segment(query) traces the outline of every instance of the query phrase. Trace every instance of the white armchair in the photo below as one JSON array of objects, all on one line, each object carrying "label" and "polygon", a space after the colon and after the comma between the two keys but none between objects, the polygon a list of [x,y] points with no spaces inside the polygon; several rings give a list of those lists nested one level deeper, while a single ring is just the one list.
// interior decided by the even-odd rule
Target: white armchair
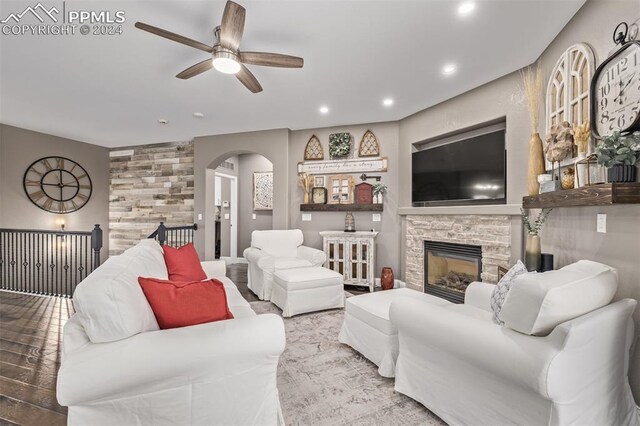
[{"label": "white armchair", "polygon": [[244,256],[248,263],[248,287],[262,300],[270,300],[274,272],[278,270],[322,266],[326,260],[326,256],[323,251],[308,247],[302,246],[303,236],[301,229],[291,230],[253,231],[251,246],[244,251]]},{"label": "white armchair", "polygon": [[560,324],[547,336],[527,335],[493,323],[489,303],[493,285],[474,282],[468,287],[464,304],[439,306],[413,298],[401,298],[391,304],[390,319],[398,329],[399,351],[395,374],[395,390],[420,402],[448,423],[460,425],[510,424],[553,425],[640,424],[628,381],[629,353],[634,334],[631,316],[636,305],[634,299],[624,299]]}]

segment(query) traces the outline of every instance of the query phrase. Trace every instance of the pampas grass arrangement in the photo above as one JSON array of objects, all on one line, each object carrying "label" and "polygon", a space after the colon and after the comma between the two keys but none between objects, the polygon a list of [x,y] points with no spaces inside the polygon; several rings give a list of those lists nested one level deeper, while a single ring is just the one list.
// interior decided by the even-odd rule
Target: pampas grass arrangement
[{"label": "pampas grass arrangement", "polygon": [[534,196],[539,194],[539,184],[537,179],[538,175],[543,174],[545,170],[542,141],[538,132],[539,124],[539,111],[543,81],[541,64],[539,63],[534,67],[530,66],[525,70],[521,71],[521,74],[528,105],[532,136],[529,145],[528,174],[528,196]]},{"label": "pampas grass arrangement", "polygon": [[543,78],[541,64],[539,63],[535,66],[530,66],[525,70],[521,70],[521,75],[528,106],[532,133],[539,133],[539,112],[543,82]]},{"label": "pampas grass arrangement", "polygon": [[304,204],[309,204],[309,194],[313,186],[313,176],[306,173],[299,173],[298,178],[298,182],[300,186],[304,192]]}]

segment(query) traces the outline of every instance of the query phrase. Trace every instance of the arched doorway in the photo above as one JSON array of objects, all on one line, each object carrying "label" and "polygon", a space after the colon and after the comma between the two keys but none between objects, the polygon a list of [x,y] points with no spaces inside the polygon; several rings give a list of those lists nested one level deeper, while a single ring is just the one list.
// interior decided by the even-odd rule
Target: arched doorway
[{"label": "arched doorway", "polygon": [[208,258],[220,258],[229,263],[243,262],[243,251],[251,245],[251,233],[255,230],[274,229],[273,204],[273,163],[261,154],[243,151],[229,153],[219,157],[210,163],[207,173],[213,172],[213,181],[207,180],[207,194],[212,193],[212,203],[207,200],[205,229],[214,229],[209,238],[205,235],[205,251],[210,252],[213,245],[213,256],[207,253]]}]

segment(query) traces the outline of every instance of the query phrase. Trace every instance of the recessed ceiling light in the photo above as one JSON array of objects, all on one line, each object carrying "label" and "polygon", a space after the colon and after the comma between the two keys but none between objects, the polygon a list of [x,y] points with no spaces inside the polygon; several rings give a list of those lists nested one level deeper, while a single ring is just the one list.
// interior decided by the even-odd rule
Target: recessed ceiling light
[{"label": "recessed ceiling light", "polygon": [[159,124],[164,125],[168,124],[169,122],[169,120],[165,119],[159,119],[158,122]]},{"label": "recessed ceiling light", "polygon": [[456,66],[452,64],[447,64],[449,65],[445,65],[442,69],[442,73],[446,75],[450,75],[456,72]]},{"label": "recessed ceiling light", "polygon": [[193,115],[195,118],[203,118],[204,116],[204,114],[200,112],[194,112]]},{"label": "recessed ceiling light", "polygon": [[472,12],[475,8],[476,6],[474,2],[472,1],[466,1],[461,3],[458,7],[458,13],[463,16],[468,14]]},{"label": "recessed ceiling light", "polygon": [[387,106],[392,106],[394,102],[392,98],[387,98],[383,100],[383,105],[389,107]]},{"label": "recessed ceiling light", "polygon": [[319,108],[319,112],[322,114],[327,114],[329,112],[329,108],[326,106],[322,106]]}]

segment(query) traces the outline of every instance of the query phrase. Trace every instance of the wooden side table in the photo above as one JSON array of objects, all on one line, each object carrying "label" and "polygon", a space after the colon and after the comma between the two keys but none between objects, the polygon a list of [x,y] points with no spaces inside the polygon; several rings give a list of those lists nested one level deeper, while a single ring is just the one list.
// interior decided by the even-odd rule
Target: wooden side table
[{"label": "wooden side table", "polygon": [[326,267],[343,275],[345,285],[350,285],[365,286],[369,287],[370,292],[374,292],[375,280],[375,242],[378,232],[370,232],[364,231],[354,232],[332,231],[321,231],[320,234],[323,238],[323,249],[327,256]]}]

